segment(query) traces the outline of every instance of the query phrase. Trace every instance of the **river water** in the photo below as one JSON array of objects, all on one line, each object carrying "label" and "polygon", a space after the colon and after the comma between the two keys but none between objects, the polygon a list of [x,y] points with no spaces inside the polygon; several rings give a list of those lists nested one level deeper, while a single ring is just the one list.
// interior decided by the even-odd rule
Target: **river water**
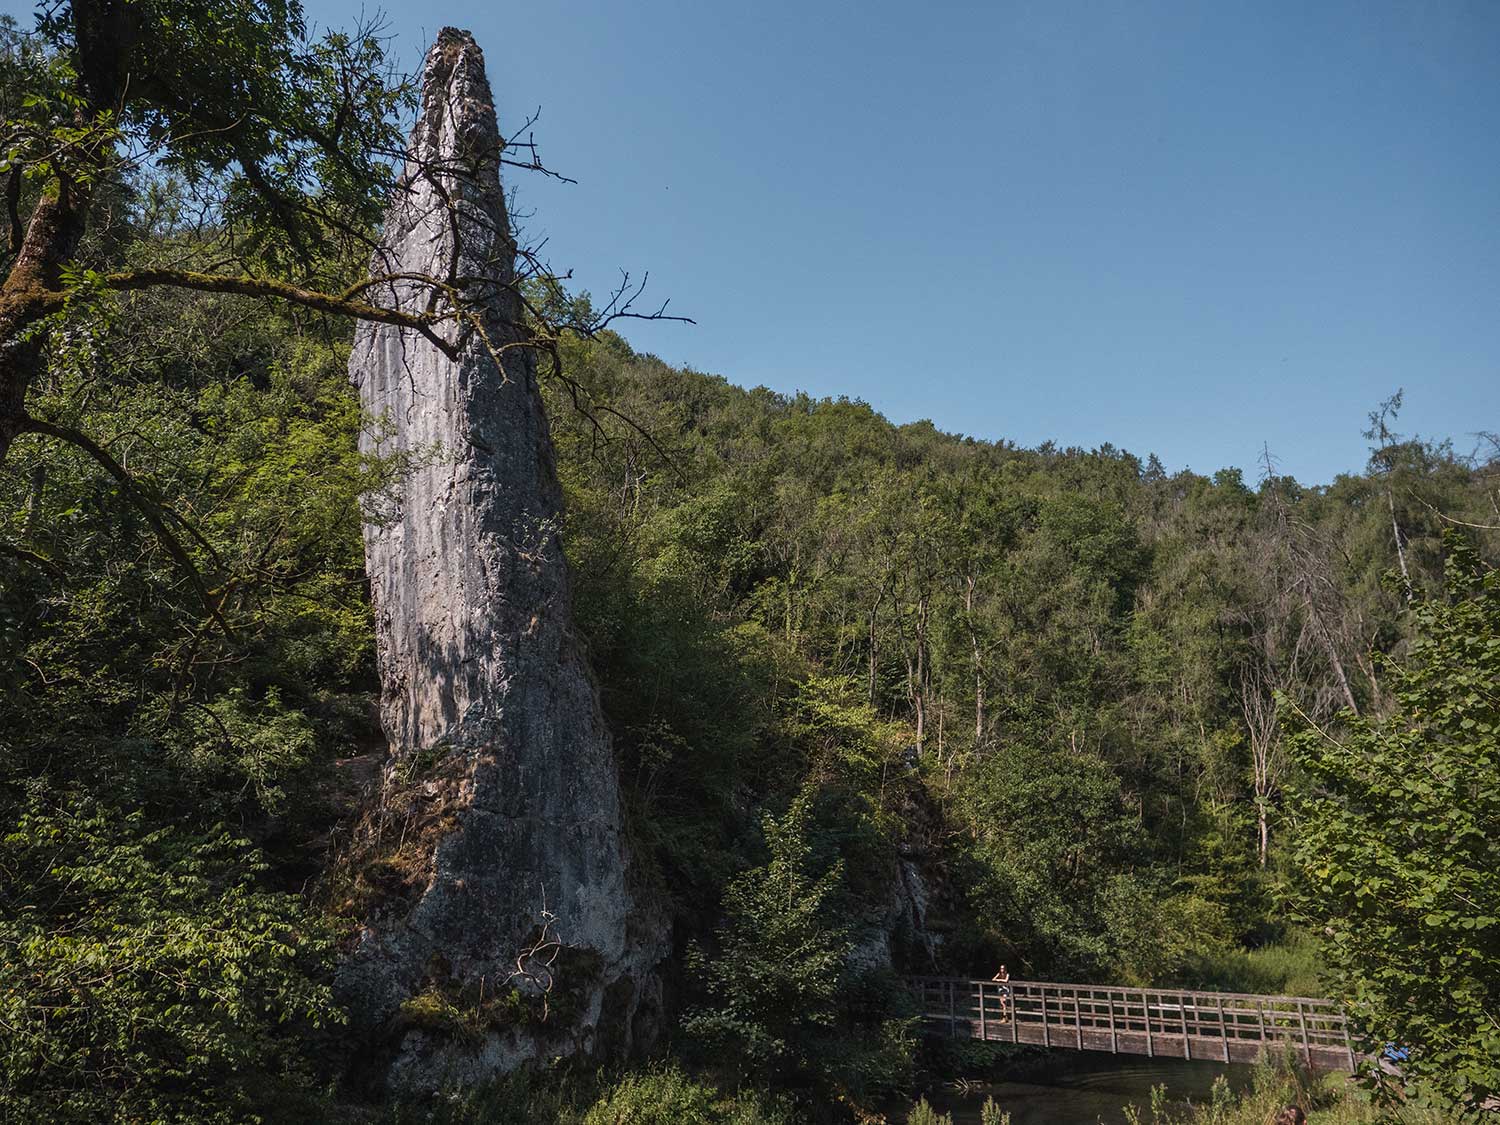
[{"label": "river water", "polygon": [[[1025,1080],[1007,1080],[971,1086],[963,1090],[940,1088],[924,1093],[932,1108],[952,1114],[955,1125],[979,1125],[980,1109],[987,1097],[993,1097],[1002,1110],[1010,1112],[1012,1125],[1124,1125],[1123,1106],[1134,1104],[1143,1109],[1143,1118],[1149,1121],[1148,1104],[1153,1086],[1167,1084],[1169,1100],[1178,1105],[1189,1100],[1195,1103],[1208,1102],[1215,1077],[1223,1074],[1236,1092],[1249,1086],[1251,1067],[1194,1061],[1154,1059],[1083,1052],[1057,1055],[1026,1068]],[[901,1115],[892,1115],[892,1121],[901,1122]]]}]

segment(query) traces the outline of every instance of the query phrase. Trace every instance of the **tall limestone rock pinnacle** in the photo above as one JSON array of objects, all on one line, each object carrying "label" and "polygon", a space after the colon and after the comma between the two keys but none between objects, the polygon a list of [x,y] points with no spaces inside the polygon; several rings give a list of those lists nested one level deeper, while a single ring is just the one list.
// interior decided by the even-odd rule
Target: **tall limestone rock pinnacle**
[{"label": "tall limestone rock pinnacle", "polygon": [[[617,1054],[652,1036],[661,1004],[654,970],[664,950],[663,926],[639,906],[629,880],[616,764],[593,681],[571,620],[569,571],[557,536],[563,502],[531,350],[520,346],[522,305],[513,288],[515,250],[499,176],[501,141],[482,54],[468,32],[444,29],[424,62],[421,114],[372,269],[374,302],[417,313],[433,307],[433,286],[413,278],[455,279],[484,321],[454,359],[415,330],[360,322],[349,368],[368,412],[385,423],[364,440],[373,453],[411,453],[417,466],[403,482],[394,513],[366,525],[366,557],[375,614],[384,726],[391,748],[373,848],[360,878],[377,888],[356,948],[340,970],[339,992],[365,1027],[382,1030],[394,1053],[379,1063],[395,1086],[424,1087],[491,1076],[536,1058],[583,1053]],[[451,346],[459,328],[445,323],[439,332]]]}]

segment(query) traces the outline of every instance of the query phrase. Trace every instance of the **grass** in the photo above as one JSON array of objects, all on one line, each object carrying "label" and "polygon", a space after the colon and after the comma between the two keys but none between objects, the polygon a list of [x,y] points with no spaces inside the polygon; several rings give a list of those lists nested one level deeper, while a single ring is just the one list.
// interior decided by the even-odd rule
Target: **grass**
[{"label": "grass", "polygon": [[1148,1107],[1127,1107],[1126,1116],[1131,1125],[1271,1125],[1281,1108],[1295,1104],[1304,1110],[1309,1125],[1460,1125],[1459,1119],[1435,1110],[1405,1106],[1385,1107],[1376,1105],[1368,1094],[1341,1074],[1312,1076],[1290,1056],[1258,1066],[1250,1089],[1236,1097],[1224,1079],[1218,1079],[1209,1103],[1175,1110],[1168,1103],[1166,1087],[1156,1087]]},{"label": "grass", "polygon": [[617,1076],[571,1072],[518,1073],[480,1088],[396,1107],[384,1119],[385,1125],[510,1125],[781,1125],[798,1125],[802,1120],[789,1101],[756,1091],[728,1092],[689,1074],[675,1064],[663,1064]]},{"label": "grass", "polygon": [[1321,948],[1316,938],[1303,933],[1293,933],[1284,941],[1258,948],[1217,951],[1197,957],[1181,975],[1184,987],[1259,994],[1322,997],[1324,993],[1319,978],[1322,962]]}]

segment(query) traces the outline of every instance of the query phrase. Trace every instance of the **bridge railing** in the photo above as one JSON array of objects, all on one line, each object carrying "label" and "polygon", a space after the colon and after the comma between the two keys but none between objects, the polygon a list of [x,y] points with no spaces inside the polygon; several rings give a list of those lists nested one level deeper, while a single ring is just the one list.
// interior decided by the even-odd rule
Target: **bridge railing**
[{"label": "bridge railing", "polygon": [[956,1036],[1126,1053],[1238,1061],[1252,1060],[1265,1049],[1291,1043],[1310,1066],[1354,1068],[1355,1059],[1345,1015],[1335,1002],[1316,998],[1170,989],[1144,989],[1015,980],[1008,982],[1009,996],[1003,996],[999,982],[921,976],[907,981],[929,1026]]}]

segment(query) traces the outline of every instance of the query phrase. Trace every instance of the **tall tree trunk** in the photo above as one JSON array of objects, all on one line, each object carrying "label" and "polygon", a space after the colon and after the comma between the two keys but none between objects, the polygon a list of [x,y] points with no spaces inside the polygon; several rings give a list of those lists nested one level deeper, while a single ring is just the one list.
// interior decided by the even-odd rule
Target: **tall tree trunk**
[{"label": "tall tree trunk", "polygon": [[1394,506],[1393,493],[1388,484],[1386,492],[1394,540],[1403,581],[1406,599],[1409,605],[1414,598],[1414,592],[1405,554],[1403,540]]},{"label": "tall tree trunk", "polygon": [[985,725],[985,700],[982,670],[976,666],[975,673],[976,712],[975,719],[975,744],[977,748],[983,741]]},{"label": "tall tree trunk", "polygon": [[1278,685],[1286,686],[1285,672],[1276,668],[1273,657],[1266,651],[1242,665],[1239,673],[1241,706],[1251,749],[1253,791],[1256,807],[1257,833],[1257,852],[1260,866],[1266,866],[1269,846],[1269,806],[1277,791],[1284,767],[1283,759],[1279,753],[1280,735],[1275,695]]},{"label": "tall tree trunk", "polygon": [[974,598],[977,581],[974,575],[966,575],[965,608],[966,624],[971,644],[975,693],[975,744],[976,748],[983,742],[985,723],[985,699],[982,650],[973,616]]},{"label": "tall tree trunk", "polygon": [[1371,703],[1377,715],[1384,709],[1383,695],[1375,671],[1370,651],[1362,653],[1356,653],[1355,659],[1363,675],[1370,692]]},{"label": "tall tree trunk", "polygon": [[0,462],[4,461],[15,438],[27,430],[26,393],[45,370],[45,340],[38,335],[24,338],[26,331],[44,314],[34,298],[43,291],[60,289],[62,268],[73,256],[84,233],[88,200],[88,191],[66,182],[50,184],[32,212],[21,247],[0,290]]},{"label": "tall tree trunk", "polygon": [[[74,257],[85,230],[92,192],[74,177],[59,175],[47,182],[30,216],[24,236],[0,292],[0,463],[4,462],[15,439],[27,430],[27,393],[45,369],[45,340],[39,334],[23,340],[24,332],[45,314],[34,298],[43,291],[61,289],[63,267]],[[75,0],[67,7],[72,17],[78,64],[77,89],[83,103],[74,113],[74,125],[83,126],[102,110],[116,109],[124,98],[124,62],[140,16],[139,6],[112,0]],[[107,150],[93,160],[94,172],[109,154]]]},{"label": "tall tree trunk", "polygon": [[929,674],[926,648],[929,607],[929,597],[924,593],[918,597],[915,624],[915,643],[914,662],[908,662],[908,681],[915,717],[917,750],[920,755],[924,747],[927,689]]},{"label": "tall tree trunk", "polygon": [[915,743],[918,754],[921,754],[924,748],[925,732],[925,719],[922,694],[918,682],[917,669],[913,657],[907,657],[907,690],[912,709],[915,728]]}]

